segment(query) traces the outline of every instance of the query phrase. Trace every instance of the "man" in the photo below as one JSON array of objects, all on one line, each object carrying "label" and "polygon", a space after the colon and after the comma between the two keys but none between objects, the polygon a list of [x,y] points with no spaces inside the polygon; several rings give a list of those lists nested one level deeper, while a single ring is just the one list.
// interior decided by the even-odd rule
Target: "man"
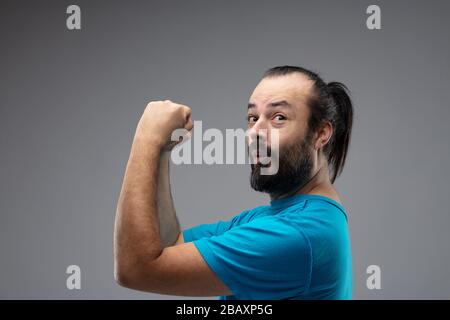
[{"label": "man", "polygon": [[171,132],[181,128],[192,129],[191,110],[186,106],[167,101],[151,102],[146,108],[137,126],[118,202],[115,230],[115,277],[119,284],[132,289],[163,294],[191,296],[218,296],[222,299],[350,299],[352,294],[352,274],[351,249],[346,214],[333,183],[343,169],[351,136],[353,107],[344,85],[336,82],[326,83],[316,74],[300,67],[280,66],[267,71],[251,95],[248,105],[248,127],[254,138],[265,141],[270,155],[270,142],[267,138],[271,130],[278,130],[279,142],[279,169],[275,175],[261,175],[263,165],[258,159],[251,166],[251,185],[255,190],[268,193],[271,199],[270,204],[244,211],[230,220],[196,226],[181,232],[172,201],[169,182],[169,154],[173,144],[170,140]]}]

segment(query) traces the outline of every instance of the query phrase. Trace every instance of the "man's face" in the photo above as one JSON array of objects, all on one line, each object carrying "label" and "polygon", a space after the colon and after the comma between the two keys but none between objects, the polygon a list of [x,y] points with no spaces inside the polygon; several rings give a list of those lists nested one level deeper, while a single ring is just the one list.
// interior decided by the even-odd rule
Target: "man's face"
[{"label": "man's face", "polygon": [[280,196],[293,191],[305,184],[310,178],[314,164],[312,142],[312,136],[308,136],[308,120],[310,112],[307,103],[313,82],[299,72],[287,75],[265,78],[257,85],[250,98],[248,108],[248,126],[250,139],[249,144],[254,143],[256,138],[263,142],[262,145],[267,145],[268,155],[271,156],[271,130],[278,130],[279,169],[277,173],[272,175],[261,175],[261,170],[264,166],[257,154],[253,154],[255,164],[251,164],[251,186],[257,191],[265,192],[276,196]]}]

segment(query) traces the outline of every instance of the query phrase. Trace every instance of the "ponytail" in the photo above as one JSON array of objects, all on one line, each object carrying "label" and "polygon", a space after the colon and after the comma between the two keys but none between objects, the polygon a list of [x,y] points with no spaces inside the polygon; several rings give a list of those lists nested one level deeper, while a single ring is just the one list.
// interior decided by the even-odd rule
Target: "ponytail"
[{"label": "ponytail", "polygon": [[351,134],[353,121],[353,109],[352,102],[348,93],[348,88],[343,84],[339,82],[331,82],[327,84],[327,89],[335,106],[337,115],[334,130],[335,130],[334,135],[335,135],[330,152],[328,156],[328,161],[333,170],[331,181],[333,183],[338,175],[339,176],[343,169],[348,151],[351,138]]}]

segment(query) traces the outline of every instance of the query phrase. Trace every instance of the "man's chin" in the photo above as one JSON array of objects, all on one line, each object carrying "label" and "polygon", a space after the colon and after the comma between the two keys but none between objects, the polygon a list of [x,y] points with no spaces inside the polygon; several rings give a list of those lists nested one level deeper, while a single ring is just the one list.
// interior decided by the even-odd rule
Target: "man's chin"
[{"label": "man's chin", "polygon": [[260,164],[255,164],[251,166],[251,171],[250,184],[253,190],[264,193],[271,194],[271,195],[286,194],[298,189],[306,183],[310,179],[311,175],[303,174],[296,174],[293,172],[288,173],[286,172],[279,172],[273,175],[265,175],[260,173],[264,167]]},{"label": "man's chin", "polygon": [[264,166],[267,166],[260,163],[256,163],[251,165],[251,179],[250,184],[252,188],[256,191],[266,193],[271,193],[271,185],[273,185],[273,181],[274,177],[269,175],[262,175],[261,173],[261,169],[266,167]]}]

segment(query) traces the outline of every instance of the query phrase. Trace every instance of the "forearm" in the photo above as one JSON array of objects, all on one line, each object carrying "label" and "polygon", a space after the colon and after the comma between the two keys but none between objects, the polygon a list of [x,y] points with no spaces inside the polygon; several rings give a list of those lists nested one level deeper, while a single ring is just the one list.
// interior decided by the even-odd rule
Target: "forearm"
[{"label": "forearm", "polygon": [[159,166],[159,170],[157,194],[157,210],[159,221],[160,239],[161,237],[162,246],[165,247],[173,245],[176,241],[180,232],[180,226],[173,203],[170,185],[169,163],[170,155],[169,150],[161,153]]},{"label": "forearm", "polygon": [[138,134],[136,134],[134,138],[124,177],[123,183],[118,202],[116,215],[115,232],[115,261],[116,271],[122,274],[131,272],[139,269],[138,266],[143,263],[151,262],[159,256],[163,248],[160,237],[159,223],[157,213],[157,182],[161,148]]}]

